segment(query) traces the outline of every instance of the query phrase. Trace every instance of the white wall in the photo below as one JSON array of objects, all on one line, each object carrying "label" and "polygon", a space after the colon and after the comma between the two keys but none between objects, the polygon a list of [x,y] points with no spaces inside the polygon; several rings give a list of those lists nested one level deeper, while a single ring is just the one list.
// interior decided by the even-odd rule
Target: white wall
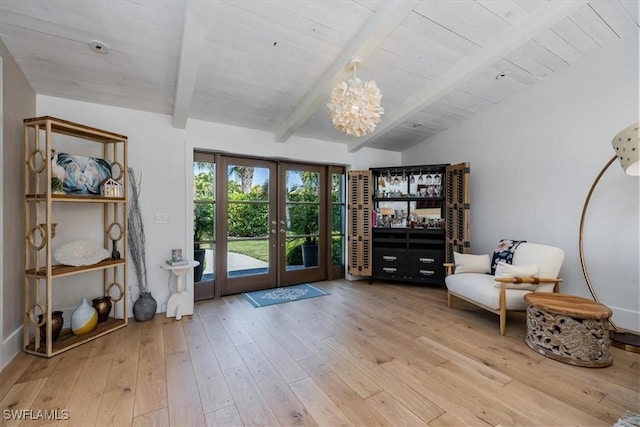
[{"label": "white wall", "polygon": [[36,96],[28,81],[4,45],[0,40],[0,100],[2,104],[0,108],[0,192],[2,202],[0,209],[0,369],[12,359],[22,348],[22,329],[24,301],[23,297],[24,251],[16,249],[24,246],[23,200],[23,176],[24,154],[22,139],[23,135],[23,119],[35,115]]},{"label": "white wall", "polygon": [[[561,274],[564,280],[560,291],[590,298],[579,260],[578,233],[581,211],[588,191],[599,171],[614,154],[609,141],[621,130],[638,120],[638,39],[629,39],[596,53],[518,94],[514,97],[403,153],[403,164],[471,161],[471,221],[471,246],[474,253],[491,253],[500,238],[512,238],[553,245],[564,249],[566,255]],[[639,183],[638,178],[625,175],[617,162],[607,172],[594,194],[585,226],[585,254],[592,282],[601,301],[612,307],[615,322],[620,326],[640,331],[640,316],[638,227]]]},{"label": "white wall", "polygon": [[[128,136],[129,146],[128,153],[129,165],[142,175],[141,200],[147,247],[147,263],[149,287],[158,304],[158,311],[165,311],[165,305],[169,295],[168,286],[169,273],[159,267],[169,257],[171,248],[192,248],[192,170],[193,152],[195,148],[245,155],[284,158],[292,160],[341,164],[354,168],[367,168],[371,165],[400,164],[400,154],[382,150],[368,149],[361,150],[356,154],[347,152],[347,145],[294,137],[288,143],[275,143],[273,133],[200,121],[189,121],[186,131],[171,128],[171,117],[164,115],[39,95],[37,99],[37,114],[53,116],[107,130]],[[77,295],[82,287],[87,287],[83,276],[69,279],[70,284],[56,298],[57,308],[72,310],[79,300]],[[70,212],[63,220],[58,220],[58,235],[65,236],[64,229],[72,236],[72,227],[82,219]],[[169,224],[154,224],[154,213],[168,213]],[[129,271],[129,286],[137,284],[132,266]],[[193,291],[193,276],[189,274],[187,290]],[[63,237],[57,238],[56,244],[64,244]],[[133,299],[137,298],[136,288],[133,286]]]}]

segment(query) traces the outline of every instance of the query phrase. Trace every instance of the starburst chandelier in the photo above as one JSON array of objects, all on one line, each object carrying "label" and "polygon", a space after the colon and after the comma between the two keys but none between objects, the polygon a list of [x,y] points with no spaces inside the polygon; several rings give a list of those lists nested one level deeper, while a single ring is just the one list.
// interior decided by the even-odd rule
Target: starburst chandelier
[{"label": "starburst chandelier", "polygon": [[380,121],[384,110],[381,104],[382,96],[374,80],[366,82],[356,77],[356,70],[360,65],[360,61],[356,59],[349,62],[349,68],[353,73],[353,78],[338,84],[331,92],[331,102],[327,104],[330,110],[332,121],[336,129],[350,136],[360,137],[373,131]]}]

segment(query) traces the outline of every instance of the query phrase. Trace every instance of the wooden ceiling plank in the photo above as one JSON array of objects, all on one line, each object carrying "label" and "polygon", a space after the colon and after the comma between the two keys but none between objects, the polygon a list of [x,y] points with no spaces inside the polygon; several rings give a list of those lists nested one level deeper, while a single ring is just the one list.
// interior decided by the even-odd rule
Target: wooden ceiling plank
[{"label": "wooden ceiling plank", "polygon": [[471,31],[480,37],[477,39],[483,41],[483,46],[499,37],[498,35],[513,25],[480,4],[476,2],[441,0],[440,2],[443,8],[450,11],[466,23],[466,30]]},{"label": "wooden ceiling plank", "polygon": [[550,27],[551,30],[576,49],[583,55],[587,55],[593,52],[599,48],[599,45],[574,22],[570,19],[567,18]]},{"label": "wooden ceiling plank", "polygon": [[612,29],[594,10],[589,4],[587,4],[569,16],[578,26],[601,46],[603,46],[611,42],[618,40],[619,36]]},{"label": "wooden ceiling plank", "polygon": [[426,87],[407,100],[402,107],[383,119],[372,133],[349,143],[349,151],[356,151],[363,147],[371,140],[387,132],[399,123],[458,87],[462,84],[469,81],[481,70],[495,63],[520,47],[535,37],[551,25],[563,19],[585,3],[583,0],[573,2],[549,2],[535,11],[521,26],[509,28],[493,43],[462,61],[455,66],[445,75],[433,85]]},{"label": "wooden ceiling plank", "polygon": [[637,26],[640,26],[640,11],[639,13],[640,5],[637,0],[620,0],[620,4],[624,7],[630,17],[633,19]]},{"label": "wooden ceiling plank", "polygon": [[464,108],[474,112],[478,112],[493,105],[488,101],[478,97],[459,88],[447,94],[444,98],[448,99]]},{"label": "wooden ceiling plank", "polygon": [[207,0],[206,1],[188,2],[185,7],[182,40],[175,91],[174,104],[172,122],[174,128],[185,129],[190,110],[202,51],[205,39],[206,27],[213,10],[213,1]]},{"label": "wooden ceiling plank", "polygon": [[276,131],[275,140],[279,142],[286,142],[294,132],[302,126],[317,109],[327,101],[329,93],[340,77],[344,75],[346,66],[350,60],[356,57],[363,61],[373,52],[413,9],[417,1],[411,1],[398,2],[384,2],[369,21],[357,32],[321,77],[289,116]]},{"label": "wooden ceiling plank", "polygon": [[415,81],[421,82],[430,81],[438,77],[440,74],[439,70],[433,68],[430,61],[416,61],[415,59],[399,56],[395,53],[384,49],[378,49],[372,53],[366,63],[375,69],[389,70],[396,74],[404,74],[408,80],[409,85],[413,85]]},{"label": "wooden ceiling plank", "polygon": [[525,46],[523,46],[505,57],[505,59],[521,68],[521,69],[525,70],[540,80],[553,73],[553,69],[537,61],[527,54]]},{"label": "wooden ceiling plank", "polygon": [[16,31],[22,32],[31,39],[36,38],[55,37],[61,42],[74,42],[82,45],[89,54],[94,54],[87,48],[87,43],[92,40],[98,39],[107,44],[111,50],[117,50],[135,55],[156,54],[174,54],[178,52],[179,42],[176,32],[141,24],[134,30],[116,26],[111,27],[107,37],[103,31],[90,23],[82,23],[75,26],[71,23],[54,22],[50,20],[44,20],[37,17],[25,15],[6,10],[0,12],[0,34],[9,34]]},{"label": "wooden ceiling plank", "polygon": [[419,34],[401,24],[379,47],[393,53],[398,56],[429,64],[431,68],[435,69],[441,72],[446,70],[463,58],[464,56],[458,52]]},{"label": "wooden ceiling plank", "polygon": [[547,49],[571,65],[583,57],[581,53],[570,44],[568,43],[554,32],[550,30],[546,30],[534,39]]},{"label": "wooden ceiling plank", "polygon": [[530,14],[527,10],[523,9],[518,3],[511,1],[480,0],[475,1],[507,22],[514,26],[519,25],[527,19]]},{"label": "wooden ceiling plank", "polygon": [[409,15],[403,22],[402,25],[412,30],[416,33],[428,39],[438,43],[460,54],[465,55],[471,54],[479,48],[478,45],[435,22],[427,17],[414,12]]},{"label": "wooden ceiling plank", "polygon": [[537,62],[554,71],[557,71],[567,67],[569,63],[539,43],[535,39],[528,42],[525,46],[525,54]]},{"label": "wooden ceiling plank", "polygon": [[[217,43],[234,48],[245,55],[261,59],[272,58],[276,61],[286,62],[290,56],[302,60],[314,62],[314,67],[323,66],[339,52],[344,39],[349,39],[334,30],[325,37],[317,37],[317,31],[310,29],[308,34],[293,26],[284,25],[276,21],[276,16],[271,20],[256,14],[254,10],[248,11],[234,7],[237,3],[233,3],[216,14],[209,27],[206,40],[211,43]],[[253,8],[271,3],[263,2],[252,2]],[[329,34],[334,35],[333,40],[329,41],[325,40]],[[313,61],[317,58],[322,60]]]},{"label": "wooden ceiling plank", "polygon": [[[479,47],[485,46],[495,39],[494,33],[499,31],[488,29],[482,26],[480,22],[467,15],[460,7],[456,7],[451,3],[459,3],[461,2],[433,1],[421,2],[416,8],[416,12],[460,37],[465,39]],[[472,2],[465,2],[462,6],[473,7]]]},{"label": "wooden ceiling plank", "polygon": [[[623,6],[622,4],[616,1],[593,1],[589,3],[594,10],[607,24],[616,34],[622,38],[638,34],[638,26],[631,16]],[[633,3],[637,5],[637,1]]]}]

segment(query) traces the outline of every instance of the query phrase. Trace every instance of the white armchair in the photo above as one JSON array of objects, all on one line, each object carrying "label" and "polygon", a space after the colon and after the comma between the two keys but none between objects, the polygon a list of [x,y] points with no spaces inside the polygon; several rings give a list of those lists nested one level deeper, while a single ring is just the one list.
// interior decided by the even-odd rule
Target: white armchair
[{"label": "white armchair", "polygon": [[[496,271],[496,275],[473,272],[465,272],[454,274],[456,266],[461,272],[466,269],[457,264],[446,263],[447,275],[445,281],[448,292],[448,306],[452,308],[452,296],[457,297],[499,315],[500,319],[500,330],[501,336],[505,334],[507,311],[523,311],[527,308],[523,296],[530,292],[557,292],[560,281],[558,276],[564,257],[564,250],[555,247],[532,243],[523,242],[519,244],[513,253],[512,265],[501,264]],[[537,266],[537,274],[531,275],[531,268],[534,272]]]}]

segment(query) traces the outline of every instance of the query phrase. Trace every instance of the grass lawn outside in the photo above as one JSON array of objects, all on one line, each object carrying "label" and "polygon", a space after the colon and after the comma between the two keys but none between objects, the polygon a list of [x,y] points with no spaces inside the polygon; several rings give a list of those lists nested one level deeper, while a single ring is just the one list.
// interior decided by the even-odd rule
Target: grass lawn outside
[{"label": "grass lawn outside", "polygon": [[268,240],[246,240],[242,241],[228,241],[228,251],[231,252],[240,253],[263,261],[268,262],[268,247],[269,243]]}]

